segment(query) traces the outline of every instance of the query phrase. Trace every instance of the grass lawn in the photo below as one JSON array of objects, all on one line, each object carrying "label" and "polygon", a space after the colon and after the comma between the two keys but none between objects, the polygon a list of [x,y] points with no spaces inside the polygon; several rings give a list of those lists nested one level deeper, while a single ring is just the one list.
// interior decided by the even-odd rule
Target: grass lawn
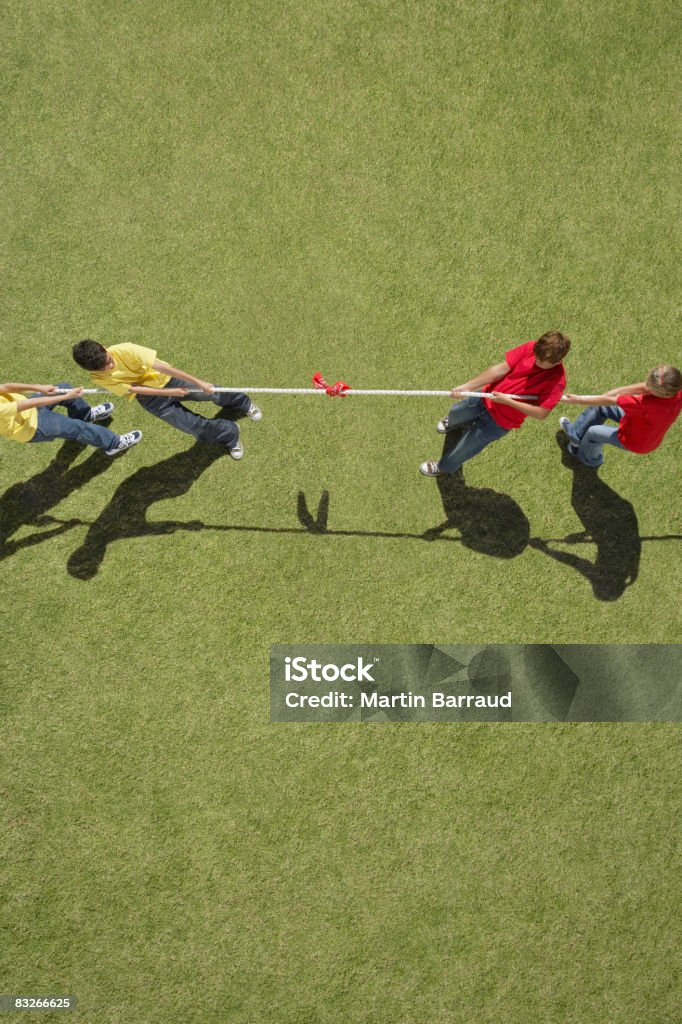
[{"label": "grass lawn", "polygon": [[[517,1024],[660,1024],[677,1019],[675,950],[669,912],[679,895],[680,729],[674,725],[273,726],[268,723],[268,656],[271,643],[677,643],[681,641],[680,423],[655,454],[639,458],[607,448],[605,468],[588,478],[561,464],[556,419],[528,423],[465,467],[466,495],[458,500],[418,473],[419,462],[441,454],[435,423],[448,409],[437,399],[263,397],[263,423],[243,425],[246,458],[237,465],[120,399],[114,426],[145,431],[142,444],[115,461],[57,445],[2,445],[0,464],[2,807],[0,994],[76,993],[80,1008],[66,1019],[87,1024],[255,1024]],[[358,387],[449,388],[501,359],[505,350],[556,326],[570,336],[569,390],[588,393],[639,380],[659,362],[679,363],[679,22],[672,2],[311,2],[17,2],[3,11],[3,295],[1,379],[88,382],[69,354],[80,337],[148,344],[170,363],[223,385],[308,387],[314,370]],[[327,531],[313,528],[326,491]]]}]

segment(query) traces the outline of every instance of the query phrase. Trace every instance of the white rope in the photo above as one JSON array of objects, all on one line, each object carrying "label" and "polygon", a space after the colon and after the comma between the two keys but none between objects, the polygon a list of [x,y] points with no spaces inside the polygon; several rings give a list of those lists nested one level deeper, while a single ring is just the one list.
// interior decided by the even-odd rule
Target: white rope
[{"label": "white rope", "polygon": [[[304,395],[316,395],[325,396],[327,391],[313,388],[282,388],[234,387],[215,387],[214,392],[220,393],[275,394]],[[407,390],[351,389],[344,393],[344,397],[355,395],[390,396],[424,396],[451,397],[451,391],[423,390]],[[477,391],[460,391],[459,394],[468,397],[477,397],[481,398],[490,397],[489,394]],[[83,394],[109,394],[108,389],[83,389]],[[511,394],[507,396],[519,400],[533,400],[538,396],[526,396]],[[193,388],[188,388],[188,398],[193,394],[202,394],[201,389]],[[66,389],[60,389],[58,393],[66,393]]]},{"label": "white rope", "polygon": [[82,388],[84,389],[76,388],[65,389],[63,388],[57,388],[54,393],[59,394],[65,394],[73,390],[80,390],[82,394],[88,395],[93,394],[111,394],[107,389],[90,389]]},{"label": "white rope", "polygon": [[[440,396],[449,395],[451,392],[428,390],[417,390],[413,391],[401,390],[380,390],[376,389],[364,390],[360,389],[356,390],[352,388],[344,393],[344,396],[352,395],[403,396]],[[237,388],[215,387],[217,392],[269,393],[294,394],[311,394],[326,395],[326,389],[287,389],[265,388]],[[474,394],[472,391],[465,394]]]},{"label": "white rope", "polygon": [[[343,393],[343,397],[354,396],[409,396],[432,397],[452,397],[451,391],[431,390],[363,389],[351,389]],[[313,395],[326,396],[326,391],[322,389],[310,388],[276,388],[242,387],[215,387],[214,392],[219,393],[276,394],[299,395]],[[485,392],[464,390],[457,393],[466,397],[490,398],[492,394]],[[527,395],[507,394],[506,397],[523,401],[537,400],[537,396]],[[97,388],[93,389],[83,389],[82,393],[87,395],[110,394],[107,389]],[[189,399],[192,394],[204,394],[200,389],[187,387]],[[577,395],[578,398],[593,400],[602,397],[601,395]],[[66,393],[66,389],[58,389],[58,393]],[[560,400],[566,402],[567,396],[563,395]]]},{"label": "white rope", "polygon": [[[420,396],[451,397],[451,391],[427,390],[368,389],[350,389],[342,393],[344,397],[355,395],[386,396]],[[270,394],[314,394],[325,395],[326,391],[322,389],[311,389],[241,388],[216,387],[215,392],[236,392]],[[491,397],[485,393],[477,391],[461,391],[458,393],[468,397]],[[536,398],[536,396],[509,395],[509,397],[519,400],[530,400]],[[195,389],[191,389],[194,394]]]}]

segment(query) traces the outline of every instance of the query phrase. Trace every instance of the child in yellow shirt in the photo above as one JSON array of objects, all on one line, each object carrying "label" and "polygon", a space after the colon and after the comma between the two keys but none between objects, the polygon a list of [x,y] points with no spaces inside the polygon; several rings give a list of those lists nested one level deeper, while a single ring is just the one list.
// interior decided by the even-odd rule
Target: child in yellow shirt
[{"label": "child in yellow shirt", "polygon": [[220,393],[209,383],[159,360],[155,350],[135,344],[125,343],[107,348],[95,340],[87,339],[76,344],[73,349],[73,357],[78,365],[89,371],[93,383],[117,394],[136,399],[148,412],[201,441],[223,445],[234,460],[242,459],[244,453],[238,426],[234,422],[224,419],[208,419],[189,410],[179,400],[189,394],[188,382],[196,387],[197,393],[192,392],[191,401],[211,401],[222,407],[243,413],[252,420],[259,421],[263,415],[245,393]]},{"label": "child in yellow shirt", "polygon": [[[65,439],[99,448],[108,456],[118,455],[141,440],[143,434],[138,430],[120,436],[97,422],[110,418],[114,409],[111,402],[92,407],[82,397],[82,388],[75,389],[65,383],[57,386],[7,382],[0,384],[0,436],[22,443],[34,443]],[[54,405],[63,405],[67,411],[66,417],[54,411]]]}]

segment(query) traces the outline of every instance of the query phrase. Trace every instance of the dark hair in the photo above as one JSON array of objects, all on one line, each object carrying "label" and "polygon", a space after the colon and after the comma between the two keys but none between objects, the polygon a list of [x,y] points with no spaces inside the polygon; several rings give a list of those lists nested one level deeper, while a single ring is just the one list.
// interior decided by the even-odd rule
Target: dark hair
[{"label": "dark hair", "polygon": [[535,342],[534,349],[535,358],[544,362],[550,362],[553,364],[557,364],[563,360],[570,348],[571,343],[569,339],[558,331],[551,331],[546,333],[539,339]]},{"label": "dark hair", "polygon": [[100,370],[104,368],[107,360],[107,350],[103,345],[93,340],[85,339],[74,345],[72,352],[74,359],[78,365],[87,370],[94,371]]},{"label": "dark hair", "polygon": [[664,364],[651,370],[647,378],[646,384],[650,391],[659,397],[674,397],[682,388],[682,373],[676,368],[668,364]]}]

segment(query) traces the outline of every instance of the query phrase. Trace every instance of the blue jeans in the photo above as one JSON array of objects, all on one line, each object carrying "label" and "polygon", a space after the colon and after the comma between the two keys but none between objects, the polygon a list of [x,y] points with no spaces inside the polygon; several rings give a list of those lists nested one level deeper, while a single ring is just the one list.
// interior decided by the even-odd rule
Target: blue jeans
[{"label": "blue jeans", "polygon": [[[208,419],[186,408],[179,397],[158,395],[156,396],[138,396],[137,400],[147,411],[178,429],[193,436],[202,442],[222,444],[231,449],[239,439],[239,429],[234,422],[224,419]],[[251,404],[248,396],[243,393],[231,393],[223,392],[212,395],[193,389],[189,383],[174,377],[164,387],[169,388],[187,388],[192,390],[192,394],[188,401],[211,401],[224,408],[230,408],[237,412],[246,412]]]},{"label": "blue jeans", "polygon": [[[90,445],[106,451],[113,450],[119,443],[119,436],[107,428],[95,423],[87,422],[91,407],[86,400],[81,397],[56,403],[63,406],[67,411],[67,416],[55,412],[52,407],[41,407],[37,408],[38,420],[37,429],[30,443],[46,442],[59,439],[72,440],[84,445]],[[62,383],[57,386],[61,389],[70,389],[73,385]],[[32,397],[45,397],[35,393]]]},{"label": "blue jeans", "polygon": [[455,474],[465,462],[471,459],[491,443],[499,439],[509,431],[497,424],[486,408],[482,399],[470,397],[453,405],[448,414],[448,433],[463,426],[470,424],[452,450],[443,456],[438,463],[439,472]]},{"label": "blue jeans", "polygon": [[603,444],[609,444],[624,450],[623,445],[617,435],[619,427],[603,426],[605,420],[612,420],[619,423],[625,415],[624,410],[615,404],[614,406],[591,406],[586,408],[566,431],[570,441],[577,449],[577,456],[579,460],[589,467],[596,468],[603,464]]}]

